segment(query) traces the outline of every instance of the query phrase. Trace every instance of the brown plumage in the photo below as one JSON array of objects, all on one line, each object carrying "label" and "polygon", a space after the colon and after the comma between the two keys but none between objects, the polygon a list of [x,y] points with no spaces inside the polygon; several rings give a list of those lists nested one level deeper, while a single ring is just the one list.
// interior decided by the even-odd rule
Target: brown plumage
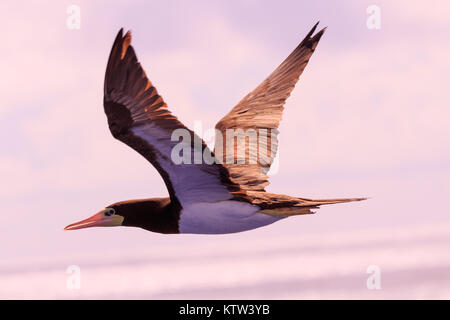
[{"label": "brown plumage", "polygon": [[[259,129],[265,129],[269,130],[274,134],[267,134],[267,156],[264,163],[259,162],[253,165],[247,164],[243,165],[233,164],[227,165],[224,157],[223,163],[233,177],[233,181],[237,183],[243,188],[247,190],[264,191],[265,186],[269,184],[266,173],[267,173],[276,155],[278,143],[277,137],[278,133],[277,129],[281,120],[285,102],[294,88],[300,76],[307,64],[325,30],[323,29],[313,36],[312,36],[317,27],[317,23],[305,38],[277,69],[256,88],[246,96],[224,117],[216,124],[216,129],[220,130],[224,136],[227,129],[241,129],[245,130],[254,129],[259,136]],[[226,149],[225,138],[222,144],[227,156],[236,157],[237,150]],[[248,158],[250,152],[249,148],[249,144],[246,144],[246,157]]]},{"label": "brown plumage", "polygon": [[[315,200],[269,193],[264,190],[268,183],[267,173],[276,155],[278,143],[277,136],[285,101],[289,96],[326,29],[321,30],[315,34],[317,23],[299,45],[274,72],[255,89],[245,97],[224,117],[216,124],[216,149],[213,153],[196,134],[184,126],[168,109],[166,104],[144,72],[131,45],[131,33],[120,30],[114,42],[107,65],[104,86],[104,108],[112,135],[138,152],[154,166],[163,178],[169,193],[169,198],[161,198],[125,201],[113,204],[97,214],[97,220],[103,214],[109,222],[92,223],[92,218],[70,225],[66,229],[77,229],[81,227],[110,224],[142,227],[151,231],[165,233],[223,233],[243,231],[271,223],[286,216],[311,213],[311,209],[317,208],[321,205],[362,200],[357,198]],[[180,141],[173,141],[172,134],[177,128],[187,132],[190,140],[186,145],[190,152],[190,163],[175,163],[172,158],[172,150]],[[230,146],[225,138],[228,130],[255,131],[258,145],[247,143],[243,151],[236,145]],[[194,163],[195,153],[211,154],[214,163]],[[244,154],[244,163],[234,162],[238,153]],[[254,164],[248,161],[254,154],[261,155]],[[211,212],[199,212],[207,209]],[[228,211],[234,217],[230,219]]]}]

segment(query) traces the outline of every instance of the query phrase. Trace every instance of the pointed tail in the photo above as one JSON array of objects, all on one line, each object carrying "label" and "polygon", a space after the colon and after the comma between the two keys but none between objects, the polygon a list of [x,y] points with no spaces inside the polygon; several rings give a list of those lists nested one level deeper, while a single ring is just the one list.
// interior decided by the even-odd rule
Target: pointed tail
[{"label": "pointed tail", "polygon": [[310,206],[308,205],[315,206],[343,203],[350,202],[367,200],[369,198],[363,197],[365,198],[347,198],[327,199],[306,199],[302,198],[300,199],[306,202],[305,205]]},{"label": "pointed tail", "polygon": [[298,203],[284,207],[279,207],[275,206],[271,208],[266,208],[258,212],[274,216],[282,217],[286,217],[296,215],[311,214],[315,213],[314,209],[318,209],[322,205],[334,204],[350,202],[365,200],[369,198],[349,198],[327,199],[317,199],[295,198],[290,199],[297,199]]}]

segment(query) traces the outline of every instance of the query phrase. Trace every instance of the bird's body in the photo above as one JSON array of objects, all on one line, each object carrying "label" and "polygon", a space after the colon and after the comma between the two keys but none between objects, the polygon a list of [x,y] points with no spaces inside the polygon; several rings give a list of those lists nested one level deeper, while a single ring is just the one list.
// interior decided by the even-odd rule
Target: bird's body
[{"label": "bird's body", "polygon": [[182,209],[180,213],[179,228],[179,233],[210,234],[221,234],[232,233],[250,230],[270,224],[282,218],[260,213],[261,209],[258,206],[244,201],[226,200],[212,203],[202,202],[204,203],[194,203]]},{"label": "bird's body", "polygon": [[230,200],[215,202],[198,202],[182,207],[171,202],[170,198],[155,198],[125,201],[109,206],[127,216],[127,218],[122,225],[143,228],[149,231],[168,234],[175,233],[208,234],[219,234],[232,233],[249,230],[275,222],[282,218],[259,213],[260,208],[247,202],[241,201]]},{"label": "bird's body", "polygon": [[[154,166],[163,178],[169,192],[169,197],[118,202],[107,207],[88,219],[69,225],[64,229],[69,230],[97,226],[129,226],[140,227],[153,232],[167,233],[223,234],[250,230],[267,225],[292,215],[309,214],[321,205],[363,200],[358,198],[314,200],[265,192],[265,187],[268,183],[266,174],[276,156],[278,128],[284,104],[315,49],[325,29],[313,35],[317,23],[301,43],[277,69],[254,90],[240,101],[216,126],[215,150],[211,151],[201,139],[173,116],[139,64],[131,44],[131,34],[119,32],[112,48],[106,71],[104,93],[104,107],[112,135],[138,152]],[[238,144],[242,137],[245,144]]]}]

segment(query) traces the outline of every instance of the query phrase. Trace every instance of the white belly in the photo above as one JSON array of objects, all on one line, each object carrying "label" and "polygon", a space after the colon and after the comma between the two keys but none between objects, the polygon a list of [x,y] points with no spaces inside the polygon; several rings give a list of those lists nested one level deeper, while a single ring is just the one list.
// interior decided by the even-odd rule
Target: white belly
[{"label": "white belly", "polygon": [[184,207],[180,212],[179,229],[179,233],[206,234],[220,234],[240,232],[253,229],[270,224],[282,218],[259,213],[260,208],[245,202],[228,200],[214,203],[194,203]]}]

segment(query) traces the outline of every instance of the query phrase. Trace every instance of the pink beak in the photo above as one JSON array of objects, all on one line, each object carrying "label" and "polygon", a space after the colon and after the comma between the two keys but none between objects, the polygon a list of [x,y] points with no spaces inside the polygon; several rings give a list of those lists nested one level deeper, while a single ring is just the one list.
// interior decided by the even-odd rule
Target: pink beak
[{"label": "pink beak", "polygon": [[123,217],[119,215],[115,215],[107,216],[104,214],[105,210],[101,210],[101,211],[92,216],[91,217],[69,225],[64,228],[64,230],[73,230],[91,227],[97,227],[116,226],[120,226],[123,220]]}]

